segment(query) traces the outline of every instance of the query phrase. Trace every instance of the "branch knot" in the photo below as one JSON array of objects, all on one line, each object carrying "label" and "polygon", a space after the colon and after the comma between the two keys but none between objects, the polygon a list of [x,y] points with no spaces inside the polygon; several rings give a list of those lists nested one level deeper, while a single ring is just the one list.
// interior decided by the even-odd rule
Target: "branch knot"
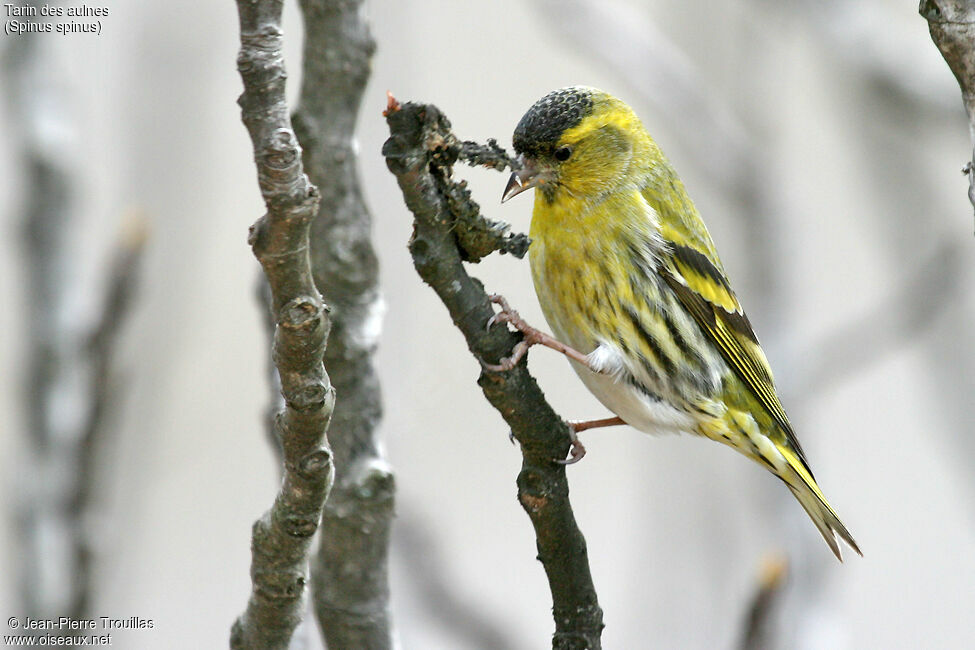
[{"label": "branch knot", "polygon": [[[317,512],[314,517],[299,513],[292,513],[282,516],[279,522],[282,528],[289,536],[297,538],[310,538],[317,530],[320,518],[320,512]],[[303,588],[304,580],[304,575],[302,579],[301,587]]]},{"label": "branch knot", "polygon": [[302,595],[306,582],[306,576],[287,571],[268,570],[255,572],[253,577],[255,591],[268,599],[280,601],[293,599]]},{"label": "branch knot", "polygon": [[286,127],[280,127],[273,131],[264,146],[262,153],[262,162],[274,170],[285,171],[290,170],[300,158],[300,147],[292,130]]},{"label": "branch knot", "polygon": [[296,467],[296,471],[304,478],[311,480],[317,479],[321,474],[330,470],[332,465],[332,454],[328,449],[320,448],[305,456]]},{"label": "branch knot", "polygon": [[278,323],[281,327],[291,330],[301,330],[306,332],[314,330],[321,322],[324,306],[319,298],[312,296],[297,296],[284,305],[280,311]]},{"label": "branch knot", "polygon": [[285,395],[284,396],[289,407],[300,412],[307,412],[322,408],[326,401],[331,396],[334,401],[334,389],[330,386],[326,386],[322,381],[314,381],[304,386]]}]

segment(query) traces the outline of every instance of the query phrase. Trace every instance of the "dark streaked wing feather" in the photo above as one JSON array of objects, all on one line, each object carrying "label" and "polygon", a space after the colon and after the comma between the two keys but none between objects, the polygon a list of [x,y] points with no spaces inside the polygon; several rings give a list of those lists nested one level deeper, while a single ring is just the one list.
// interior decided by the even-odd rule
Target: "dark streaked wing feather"
[{"label": "dark streaked wing feather", "polygon": [[781,429],[803,463],[808,467],[804,454],[775,391],[770,368],[749,322],[723,273],[702,253],[693,248],[672,243],[670,265],[661,269],[661,274],[684,306],[707,335],[716,345],[720,354]]}]

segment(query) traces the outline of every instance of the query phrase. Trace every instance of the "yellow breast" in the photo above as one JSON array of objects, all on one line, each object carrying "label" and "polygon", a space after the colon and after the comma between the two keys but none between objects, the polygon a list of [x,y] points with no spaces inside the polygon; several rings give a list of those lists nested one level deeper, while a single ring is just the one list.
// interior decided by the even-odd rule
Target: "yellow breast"
[{"label": "yellow breast", "polygon": [[557,337],[584,353],[590,352],[599,341],[617,330],[618,315],[614,315],[622,298],[633,295],[627,259],[633,254],[626,248],[631,238],[625,229],[633,228],[635,220],[650,225],[643,211],[643,203],[637,191],[608,197],[594,205],[569,197],[563,197],[549,204],[541,194],[536,197],[530,233],[532,242],[529,252],[534,285],[544,314]]}]

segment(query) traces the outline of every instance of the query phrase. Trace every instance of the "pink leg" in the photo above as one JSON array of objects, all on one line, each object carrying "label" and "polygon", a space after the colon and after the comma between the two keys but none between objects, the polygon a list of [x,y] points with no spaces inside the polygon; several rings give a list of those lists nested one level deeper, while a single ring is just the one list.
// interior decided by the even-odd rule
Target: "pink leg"
[{"label": "pink leg", "polygon": [[571,450],[569,458],[554,461],[557,463],[565,465],[576,463],[584,457],[586,453],[586,449],[578,438],[576,434],[589,429],[627,424],[621,418],[615,416],[608,418],[585,421],[573,421],[569,422]]},{"label": "pink leg", "polygon": [[621,425],[627,424],[620,417],[615,416],[613,417],[595,420],[581,421],[572,421],[569,423],[575,433],[578,433],[590,429]]}]

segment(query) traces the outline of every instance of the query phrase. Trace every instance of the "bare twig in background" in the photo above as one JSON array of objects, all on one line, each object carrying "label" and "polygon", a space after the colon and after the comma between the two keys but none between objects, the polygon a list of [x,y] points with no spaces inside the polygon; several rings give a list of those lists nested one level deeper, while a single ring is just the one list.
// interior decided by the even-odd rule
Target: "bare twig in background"
[{"label": "bare twig in background", "polygon": [[93,557],[91,533],[94,528],[87,520],[91,515],[98,479],[97,467],[98,453],[106,447],[106,439],[110,428],[106,420],[113,403],[119,401],[118,387],[112,376],[112,362],[122,325],[130,313],[138,282],[138,274],[148,237],[148,224],[141,214],[132,214],[124,221],[120,239],[115,248],[109,268],[106,292],[99,320],[86,342],[85,350],[91,387],[90,408],[81,439],[78,479],[70,511],[77,520],[76,548],[75,552],[79,578],[82,584],[79,603],[76,608],[78,613],[89,613]]},{"label": "bare twig in background", "polygon": [[[390,170],[396,177],[406,204],[414,216],[414,232],[409,246],[418,274],[437,292],[476,359],[494,363],[509,354],[521,337],[500,326],[485,328],[494,312],[481,283],[466,272],[462,259],[484,257],[490,250],[465,251],[465,240],[454,231],[467,229],[467,222],[478,218],[479,209],[463,185],[450,180],[451,168],[462,152],[462,146],[451,133],[449,123],[436,106],[410,103],[401,106],[391,98],[387,116],[391,136],[382,148]],[[553,648],[601,648],[602,613],[591,577],[585,542],[575,520],[568,497],[568,486],[564,466],[554,463],[553,458],[564,458],[569,448],[569,429],[546,401],[523,359],[512,371],[502,373],[482,372],[478,382],[491,404],[502,414],[522,448],[523,466],[517,480],[519,500],[535,527],[538,556],[545,569],[552,595],[556,631],[553,637]],[[498,237],[493,248],[502,249],[506,238]],[[464,145],[466,154],[471,154],[472,145]]]},{"label": "bare twig in background", "polygon": [[769,650],[779,645],[780,638],[774,625],[774,610],[779,604],[784,586],[788,577],[788,559],[781,556],[770,556],[763,559],[756,591],[751,601],[744,626],[742,639],[738,647],[742,650]]},{"label": "bare twig in background", "polygon": [[[20,153],[23,163],[25,257],[27,286],[28,379],[24,398],[33,456],[28,463],[35,473],[27,484],[20,515],[25,557],[21,574],[22,596],[28,614],[35,617],[72,612],[86,599],[78,580],[75,559],[70,549],[71,523],[66,520],[67,502],[73,493],[73,481],[64,477],[77,471],[80,436],[88,403],[82,397],[87,387],[76,385],[69,369],[76,361],[83,336],[78,330],[78,324],[64,315],[71,261],[66,243],[72,208],[70,175],[64,158],[71,149],[65,141],[72,128],[65,113],[44,102],[44,95],[57,91],[39,84],[50,84],[53,77],[40,74],[39,38],[31,35],[11,40],[5,55],[6,97],[11,106],[14,122],[10,130],[23,133]],[[69,414],[57,402],[57,396],[69,394],[78,398]]]},{"label": "bare twig in background", "polygon": [[958,82],[962,93],[962,97],[969,121],[970,138],[973,146],[973,156],[963,169],[968,176],[969,184],[968,197],[975,208],[975,0],[921,0],[918,11],[928,22],[931,36]]},{"label": "bare twig in background", "polygon": [[39,38],[32,34],[11,39],[4,56],[5,88],[12,115],[11,130],[21,135],[24,200],[25,265],[27,282],[28,386],[25,392],[32,457],[19,517],[25,558],[21,565],[22,597],[27,615],[36,619],[65,616],[77,620],[90,615],[96,526],[92,525],[97,484],[97,459],[109,429],[106,417],[119,396],[111,378],[111,363],[123,321],[130,312],[132,294],[145,241],[144,222],[134,217],[116,247],[99,313],[91,317],[75,297],[100,291],[79,284],[78,251],[70,232],[75,211],[69,159],[73,150],[73,129],[66,100],[59,92],[56,73],[46,68]]},{"label": "bare twig in background", "polygon": [[333,462],[326,435],[335,397],[322,361],[330,325],[325,306],[313,280],[308,250],[310,224],[317,211],[319,194],[303,172],[300,147],[291,126],[286,99],[281,24],[282,3],[275,0],[238,0],[241,46],[237,64],[245,89],[238,101],[253,145],[259,184],[268,212],[252,226],[249,241],[266,274],[271,290],[271,307],[276,325],[273,355],[278,368],[285,407],[276,420],[283,454],[284,478],[274,504],[253,526],[251,575],[252,589],[246,610],[232,626],[231,647],[257,650],[287,648],[296,626],[303,617],[310,547],[333,479]]},{"label": "bare twig in background", "polygon": [[326,642],[329,648],[391,648],[393,641],[389,608],[388,551],[395,489],[392,471],[385,461],[376,431],[382,412],[379,382],[373,361],[381,328],[383,304],[378,285],[379,265],[371,240],[371,217],[362,197],[353,133],[375,46],[362,13],[362,0],[300,0],[305,26],[302,83],[298,108],[293,117],[295,131],[302,146],[305,170],[322,193],[318,213],[311,226],[311,258],[315,281],[331,308],[332,329],[324,360],[339,398],[331,421],[329,437],[335,460],[335,481],[324,511],[318,551],[312,564],[312,600]]}]

